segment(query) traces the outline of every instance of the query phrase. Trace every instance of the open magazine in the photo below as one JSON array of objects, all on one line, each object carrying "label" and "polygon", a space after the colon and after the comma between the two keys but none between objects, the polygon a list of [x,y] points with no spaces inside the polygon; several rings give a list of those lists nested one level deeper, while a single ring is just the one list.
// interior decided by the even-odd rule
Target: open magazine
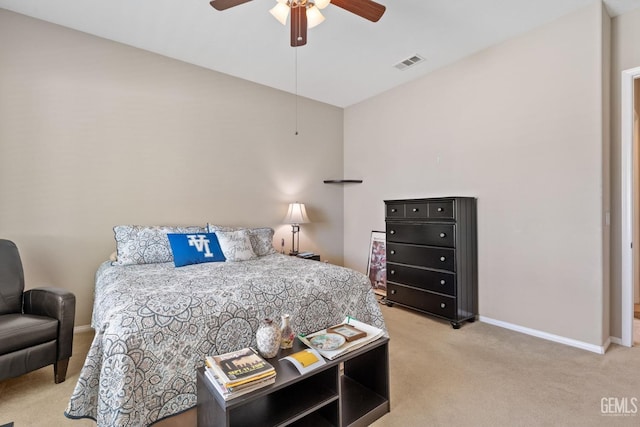
[{"label": "open magazine", "polygon": [[350,341],[346,341],[337,348],[333,349],[323,348],[313,344],[314,338],[319,337],[326,336],[328,333],[327,329],[336,331],[335,327],[329,328],[304,336],[299,336],[299,339],[308,346],[314,349],[327,359],[332,360],[342,355],[359,348],[382,337],[385,333],[382,329],[369,325],[347,316],[341,325],[347,325],[361,331],[366,333],[366,336]]},{"label": "open magazine", "polygon": [[321,366],[326,363],[322,356],[313,348],[303,350],[299,351],[279,360],[287,360],[293,364],[302,375]]}]

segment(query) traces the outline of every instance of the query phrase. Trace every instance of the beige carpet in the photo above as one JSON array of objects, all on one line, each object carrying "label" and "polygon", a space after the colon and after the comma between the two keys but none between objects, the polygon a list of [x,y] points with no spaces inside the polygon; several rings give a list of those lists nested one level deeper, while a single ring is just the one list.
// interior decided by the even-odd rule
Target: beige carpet
[{"label": "beige carpet", "polygon": [[[604,356],[550,342],[479,322],[464,325],[460,330],[453,330],[447,323],[400,308],[382,306],[390,334],[391,412],[375,423],[374,427],[395,426],[631,426],[640,426],[640,413],[623,416],[602,415],[601,402],[603,398],[640,399],[640,346],[629,349],[613,345]],[[15,420],[15,427],[40,426],[91,426],[96,424],[88,420],[67,420],[63,414],[91,339],[91,332],[76,335],[67,382],[54,385],[52,367],[45,368],[18,378],[0,382],[0,425]],[[640,400],[636,404],[640,412]]]},{"label": "beige carpet", "polygon": [[53,367],[49,366],[16,378],[0,381],[0,425],[14,420],[14,427],[77,426],[75,427],[95,426],[95,422],[88,420],[69,420],[63,414],[78,377],[87,352],[93,338],[93,331],[75,334],[74,338],[73,353],[68,368],[66,381],[59,384],[54,384]]}]

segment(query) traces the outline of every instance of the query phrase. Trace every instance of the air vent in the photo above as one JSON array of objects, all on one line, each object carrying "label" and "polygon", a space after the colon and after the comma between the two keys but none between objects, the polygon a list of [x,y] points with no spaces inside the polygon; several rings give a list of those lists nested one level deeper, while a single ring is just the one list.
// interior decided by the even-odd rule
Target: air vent
[{"label": "air vent", "polygon": [[394,66],[396,68],[400,70],[406,70],[406,69],[415,65],[425,60],[424,59],[424,58],[419,55],[416,54],[402,61]]}]

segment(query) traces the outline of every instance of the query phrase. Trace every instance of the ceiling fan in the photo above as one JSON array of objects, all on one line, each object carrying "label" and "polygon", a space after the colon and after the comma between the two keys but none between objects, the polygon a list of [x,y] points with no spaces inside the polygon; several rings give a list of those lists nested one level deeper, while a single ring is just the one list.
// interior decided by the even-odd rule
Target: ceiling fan
[{"label": "ceiling fan", "polygon": [[[307,41],[307,29],[316,26],[325,19],[319,11],[331,3],[337,6],[372,22],[376,22],[381,18],[385,11],[386,7],[371,0],[275,0],[278,2],[274,8],[269,11],[285,26],[289,12],[291,15],[291,47],[297,47],[305,45]],[[228,9],[250,1],[252,0],[213,0],[209,2],[213,8],[220,11]]]}]

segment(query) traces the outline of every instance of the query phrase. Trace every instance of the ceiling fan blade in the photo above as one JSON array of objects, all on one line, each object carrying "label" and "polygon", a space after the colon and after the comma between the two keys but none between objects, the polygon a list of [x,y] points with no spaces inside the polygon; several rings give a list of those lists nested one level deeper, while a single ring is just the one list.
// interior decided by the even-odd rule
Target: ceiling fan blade
[{"label": "ceiling fan blade", "polygon": [[245,3],[250,1],[252,0],[213,0],[209,2],[211,6],[220,11]]},{"label": "ceiling fan blade", "polygon": [[372,22],[376,22],[381,18],[387,7],[370,0],[331,0],[331,4],[332,4],[344,9]]},{"label": "ceiling fan blade", "polygon": [[291,47],[297,47],[305,45],[307,41],[307,30],[308,26],[307,24],[306,7],[297,5],[295,6],[291,6],[290,12],[291,42]]}]

